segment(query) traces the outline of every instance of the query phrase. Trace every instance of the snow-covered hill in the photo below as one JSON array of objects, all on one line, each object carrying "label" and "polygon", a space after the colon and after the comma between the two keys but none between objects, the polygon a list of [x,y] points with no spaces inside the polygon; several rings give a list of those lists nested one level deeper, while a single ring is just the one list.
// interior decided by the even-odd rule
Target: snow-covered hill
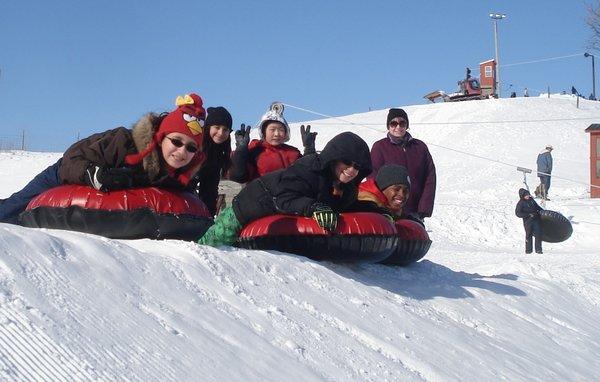
[{"label": "snow-covered hill", "polygon": [[[599,380],[596,356],[600,351],[600,200],[589,199],[589,138],[583,129],[600,119],[600,103],[566,98],[517,98],[405,107],[411,120],[411,133],[428,144],[437,166],[438,188],[434,216],[426,221],[434,244],[424,260],[406,268],[377,265],[345,265],[315,262],[301,257],[275,252],[203,247],[182,241],[116,240],[67,231],[39,230],[0,224],[0,380],[219,380],[238,381],[323,380],[414,381],[493,380]],[[544,255],[523,255],[523,227],[513,213],[523,179],[516,166],[534,168],[538,152],[547,144],[554,145],[555,175],[547,208],[558,210],[573,221],[574,235],[565,243],[544,245]],[[328,120],[312,121],[319,149],[336,133],[346,130],[357,132],[370,144],[384,136],[385,109]],[[11,195],[60,154],[4,152],[0,153],[1,197]],[[300,146],[298,124],[293,126],[292,144]],[[537,179],[528,175],[529,186],[537,184]]]}]

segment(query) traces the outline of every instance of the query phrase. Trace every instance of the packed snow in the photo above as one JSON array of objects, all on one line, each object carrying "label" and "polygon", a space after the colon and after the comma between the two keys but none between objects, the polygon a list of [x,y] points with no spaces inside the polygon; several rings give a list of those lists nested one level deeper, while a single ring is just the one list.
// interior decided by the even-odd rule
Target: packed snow
[{"label": "packed snow", "polygon": [[[411,134],[427,143],[437,166],[438,183],[434,216],[425,221],[434,244],[423,260],[408,267],[320,262],[280,252],[206,247],[183,241],[113,240],[89,234],[0,224],[0,380],[88,381],[93,380],[164,381],[200,380],[205,381],[497,381],[599,380],[600,324],[600,199],[589,199],[589,136],[583,129],[600,121],[600,103],[565,97],[539,97],[407,106]],[[515,166],[535,169],[536,155],[548,144],[553,144],[554,170],[547,208],[561,212],[572,221],[574,233],[565,243],[544,244],[544,255],[525,255],[523,222],[513,214],[524,175]],[[1,197],[7,197],[61,156],[57,154],[12,151],[0,153]],[[317,133],[317,148],[322,150],[327,140],[343,130],[358,132],[370,145],[385,135],[386,109],[333,119],[309,121]],[[301,146],[298,124],[292,124],[292,145]],[[530,188],[538,184],[535,172],[526,177]]]}]

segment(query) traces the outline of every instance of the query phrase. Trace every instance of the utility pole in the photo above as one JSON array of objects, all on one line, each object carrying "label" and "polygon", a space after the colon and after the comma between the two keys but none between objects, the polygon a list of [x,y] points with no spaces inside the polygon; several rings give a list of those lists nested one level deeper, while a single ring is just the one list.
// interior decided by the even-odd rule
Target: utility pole
[{"label": "utility pole", "polygon": [[591,57],[592,59],[592,76],[593,82],[592,93],[594,100],[596,100],[595,85],[595,70],[594,55],[590,54],[586,52],[585,54],[584,52],[584,57]]},{"label": "utility pole", "polygon": [[490,13],[489,16],[493,20],[494,24],[494,32],[495,50],[496,72],[496,79],[495,77],[496,84],[497,98],[501,98],[501,92],[500,71],[500,67],[498,49],[498,38],[497,21],[502,19],[507,16],[504,14]]},{"label": "utility pole", "polygon": [[22,131],[21,149],[23,152],[25,149],[25,130]]}]

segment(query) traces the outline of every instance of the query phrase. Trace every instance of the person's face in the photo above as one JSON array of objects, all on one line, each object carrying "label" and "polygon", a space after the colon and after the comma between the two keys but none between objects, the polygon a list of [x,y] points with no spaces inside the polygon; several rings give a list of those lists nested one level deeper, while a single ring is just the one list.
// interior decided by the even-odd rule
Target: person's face
[{"label": "person's face", "polygon": [[225,126],[223,125],[212,125],[211,127],[210,125],[209,135],[215,144],[221,144],[225,142],[226,142],[229,137],[231,131]]},{"label": "person's face", "polygon": [[403,138],[406,133],[408,125],[407,121],[403,118],[401,117],[397,117],[393,119],[392,119],[388,125],[388,130],[391,135],[397,138]]},{"label": "person's face", "polygon": [[531,195],[529,194],[528,194],[524,196],[524,199],[528,200],[531,199]]},{"label": "person's face", "polygon": [[278,122],[269,122],[265,129],[265,141],[271,145],[274,146],[284,143],[286,136],[286,131],[285,127],[282,123]]},{"label": "person's face", "polygon": [[360,166],[354,162],[344,161],[336,161],[334,168],[334,172],[336,179],[343,183],[347,183],[353,180],[357,176],[360,169]]},{"label": "person's face", "polygon": [[396,212],[400,212],[405,205],[407,200],[409,196],[409,190],[407,186],[400,184],[395,184],[397,185],[392,185],[386,188],[382,191],[385,196],[392,211]]},{"label": "person's face", "polygon": [[198,148],[194,140],[190,137],[181,133],[174,132],[166,135],[163,139],[160,145],[163,158],[167,164],[173,168],[178,169],[183,167],[189,164],[198,150]]}]

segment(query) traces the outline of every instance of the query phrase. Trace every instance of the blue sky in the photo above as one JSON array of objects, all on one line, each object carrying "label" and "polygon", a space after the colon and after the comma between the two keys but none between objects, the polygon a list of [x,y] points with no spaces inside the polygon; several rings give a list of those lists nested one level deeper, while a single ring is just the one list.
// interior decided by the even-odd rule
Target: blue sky
[{"label": "blue sky", "polygon": [[[582,56],[591,33],[585,22],[587,2],[578,0],[436,1],[287,1],[138,1],[30,0],[0,2],[0,148],[16,143],[24,130],[28,150],[63,151],[78,138],[119,126],[130,126],[147,111],[171,111],[176,95],[194,91],[203,96],[206,106],[227,106],[234,118],[234,128],[241,123],[254,124],[274,99],[329,115],[344,115],[389,107],[427,103],[422,96],[433,90],[456,91],[456,81],[462,78],[467,65],[478,75],[478,63],[494,57],[493,29],[489,12],[507,13],[507,18],[499,22],[500,63],[503,88],[521,92],[527,86],[533,96],[549,87],[553,93],[575,87],[584,95],[592,93],[591,60]],[[285,115],[289,121],[314,120],[316,116],[288,108]],[[513,64],[582,53],[578,56],[520,65]]]}]

